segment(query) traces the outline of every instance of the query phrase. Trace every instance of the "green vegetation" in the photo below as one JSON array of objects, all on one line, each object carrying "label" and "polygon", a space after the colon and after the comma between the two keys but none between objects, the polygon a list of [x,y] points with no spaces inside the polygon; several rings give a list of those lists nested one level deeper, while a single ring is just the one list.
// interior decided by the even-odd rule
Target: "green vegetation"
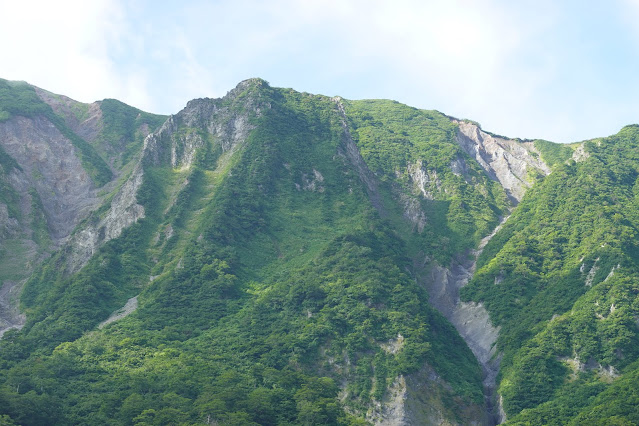
[{"label": "green vegetation", "polygon": [[[437,373],[442,405],[463,417],[459,405],[484,404],[480,366],[453,327],[428,305],[428,296],[419,281],[425,257],[447,267],[453,257],[467,255],[510,208],[505,193],[455,142],[456,125],[439,112],[418,110],[388,100],[346,101],[269,87],[265,81],[252,80],[219,100],[196,100],[173,119],[176,128],[157,138],[158,151],[141,160],[144,173],[136,201],[145,207],[145,217],[102,246],[79,272],[69,274],[69,249],[55,253],[28,279],[20,301],[28,319],[23,331],[9,331],[0,343],[0,424],[177,424],[266,425],[321,424],[364,425],[366,410],[390,396],[388,390],[398,377],[422,372],[427,365]],[[639,126],[628,126],[615,136],[586,142],[579,163],[571,158],[576,147],[535,140],[534,145],[553,172],[537,181],[479,257],[475,277],[462,291],[463,300],[482,302],[501,331],[497,347],[503,354],[498,386],[510,424],[636,424],[639,399],[639,242]],[[126,173],[135,167],[145,128],[156,129],[165,117],[146,114],[112,99],[101,102],[104,128],[82,160],[93,164],[95,179],[101,166],[90,158],[98,151]],[[0,82],[7,101],[0,104],[0,117],[41,114],[66,131],[28,85]],[[47,246],[46,223],[37,193],[32,192],[32,224],[34,242]],[[9,279],[23,246],[7,244],[0,256],[0,277]],[[140,307],[125,318],[101,328],[100,323],[135,295]],[[20,166],[0,150],[0,185],[8,172]],[[1,186],[0,199],[17,216],[17,194]],[[200,146],[193,157],[172,168],[170,156],[183,157],[191,146]],[[227,129],[234,134],[247,132],[246,140],[234,141],[208,129]],[[97,223],[107,211],[112,195],[85,223]],[[348,153],[350,137],[357,145],[365,165]]]},{"label": "green vegetation", "polygon": [[25,271],[27,267],[26,263],[27,259],[25,255],[29,249],[29,248],[24,241],[16,239],[7,239],[2,241],[2,245],[0,248],[0,281],[8,280],[17,281],[25,278]]},{"label": "green vegetation", "polygon": [[[478,164],[469,158],[461,149],[455,141],[456,126],[444,115],[436,111],[418,110],[393,101],[378,100],[346,101],[345,108],[353,130],[353,136],[367,165],[379,178],[382,183],[381,190],[393,193],[411,194],[428,219],[424,230],[411,236],[411,246],[438,260],[442,265],[448,265],[452,256],[476,246],[481,238],[493,230],[508,205],[504,191],[486,176]],[[397,195],[387,196],[386,206],[389,210],[397,209]],[[419,174],[425,175],[423,182],[419,181]],[[396,227],[401,228],[403,224],[395,223]]]},{"label": "green vegetation", "polygon": [[13,169],[22,170],[18,163],[11,156],[7,154],[5,150],[0,145],[0,166],[2,167],[3,173],[7,173]]},{"label": "green vegetation", "polygon": [[540,151],[543,159],[545,163],[552,167],[556,164],[562,163],[571,158],[574,152],[570,145],[554,143],[543,140],[535,140],[534,143],[535,148]]},{"label": "green vegetation", "polygon": [[24,82],[14,82],[0,79],[0,112],[2,113],[3,121],[5,121],[13,115],[18,115],[30,117],[38,115],[46,115],[52,112],[46,103],[40,100],[32,86]]},{"label": "green vegetation", "polygon": [[42,251],[47,249],[51,242],[51,240],[42,202],[36,190],[32,188],[29,193],[31,197],[31,221],[32,239],[37,245],[38,249]]},{"label": "green vegetation", "polygon": [[[615,136],[585,143],[585,150],[591,155],[581,162],[567,161],[569,147],[544,149],[557,157],[553,173],[531,189],[503,228],[488,245],[479,260],[477,275],[462,292],[464,299],[484,302],[494,322],[501,327],[498,345],[505,353],[502,364],[500,390],[504,398],[504,406],[510,417],[521,412],[521,419],[537,418],[532,424],[547,422],[550,409],[572,416],[554,422],[565,424],[567,419],[581,419],[581,407],[588,407],[590,402],[570,395],[589,395],[606,387],[600,383],[606,376],[581,377],[589,375],[589,367],[574,380],[570,380],[568,359],[576,359],[585,365],[632,373],[630,365],[639,355],[639,332],[635,320],[639,312],[636,283],[639,278],[637,261],[638,193],[639,161],[639,128],[628,126]],[[608,410],[613,415],[625,416],[628,412]],[[620,400],[631,395],[619,394]]]},{"label": "green vegetation", "polygon": [[104,124],[101,131],[93,145],[98,150],[105,153],[106,157],[115,161],[119,166],[127,163],[141,150],[146,134],[154,131],[166,120],[166,116],[147,113],[114,99],[106,99],[100,102],[100,108],[102,112],[102,119]]}]

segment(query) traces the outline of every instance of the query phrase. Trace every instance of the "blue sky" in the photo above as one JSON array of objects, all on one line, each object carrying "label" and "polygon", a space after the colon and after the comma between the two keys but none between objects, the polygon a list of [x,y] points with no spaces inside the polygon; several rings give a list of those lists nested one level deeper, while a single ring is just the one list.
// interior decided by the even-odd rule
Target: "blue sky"
[{"label": "blue sky", "polygon": [[414,0],[319,0],[149,1],[145,0],[41,1],[0,2],[2,51],[0,78],[25,81],[84,102],[113,97],[150,112],[176,113],[193,97],[220,97],[246,77],[262,77],[275,86],[353,99],[390,98],[419,108],[436,109],[453,116],[479,121],[486,130],[513,137],[542,138],[559,142],[570,142],[613,134],[626,124],[639,123],[639,0],[582,1]]}]

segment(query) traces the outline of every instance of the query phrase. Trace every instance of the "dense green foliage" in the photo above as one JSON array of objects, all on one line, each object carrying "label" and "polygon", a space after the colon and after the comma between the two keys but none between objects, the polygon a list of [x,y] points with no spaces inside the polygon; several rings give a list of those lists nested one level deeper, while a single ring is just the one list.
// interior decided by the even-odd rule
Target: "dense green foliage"
[{"label": "dense green foliage", "polygon": [[48,105],[38,97],[33,87],[23,82],[11,82],[0,79],[0,121],[5,121],[13,115],[29,117],[42,116],[46,117],[64,136],[70,140],[76,149],[83,166],[98,187],[102,186],[110,181],[112,177],[112,171],[92,146],[73,132],[61,117],[55,114],[49,105]]},{"label": "dense green foliage", "polygon": [[545,163],[552,167],[556,164],[562,163],[570,159],[574,152],[569,145],[553,143],[543,140],[535,140],[534,143],[535,148],[539,150]]},{"label": "dense green foliage", "polygon": [[[639,127],[628,126],[615,136],[585,143],[585,151],[590,155],[578,163],[566,159],[568,147],[544,149],[560,157],[552,174],[530,190],[503,228],[488,245],[480,258],[478,272],[463,292],[465,298],[484,302],[494,322],[502,327],[498,343],[505,354],[502,364],[500,390],[504,398],[504,406],[509,416],[523,411],[521,419],[536,419],[533,424],[545,423],[553,409],[559,413],[553,423],[566,424],[568,419],[581,419],[582,413],[589,412],[591,402],[586,399],[605,388],[601,383],[609,374],[592,375],[589,371],[597,368],[635,374],[632,364],[639,356],[639,332],[636,321],[639,312],[637,252],[639,152]],[[596,398],[605,398],[607,392],[620,392],[617,397],[623,399],[637,393],[632,387],[624,390],[616,384]],[[568,359],[584,364],[585,373],[575,373],[578,379],[570,379]],[[608,408],[606,416],[597,418],[602,421],[608,417],[627,418],[628,412],[621,404],[619,410]]]},{"label": "dense green foliage", "polygon": [[13,115],[20,115],[30,117],[37,115],[47,115],[50,109],[47,104],[40,100],[32,86],[22,82],[13,82],[0,79],[0,115],[1,121],[5,121]]},{"label": "dense green foliage", "polygon": [[[198,424],[216,421],[220,424],[364,424],[362,417],[372,402],[382,400],[398,375],[416,372],[428,362],[461,401],[483,403],[480,367],[453,327],[428,306],[426,292],[408,273],[415,242],[427,239],[403,221],[401,208],[387,209],[383,219],[372,205],[355,169],[343,155],[344,131],[338,108],[330,98],[274,89],[259,81],[222,100],[213,100],[222,127],[238,116],[255,127],[246,142],[225,152],[214,135],[200,134],[205,143],[189,168],[172,169],[168,164],[144,163],[144,182],[137,199],[146,208],[146,217],[103,246],[81,271],[69,276],[65,271],[65,253],[58,253],[29,280],[21,298],[29,320],[21,333],[9,332],[0,344],[0,412],[24,424],[75,424]],[[98,330],[98,323],[138,293],[139,309],[124,319]],[[208,126],[202,121],[201,129],[182,126],[171,136],[177,144]],[[389,207],[396,196],[392,184],[382,189]],[[47,411],[34,415],[29,406],[46,405]]]}]

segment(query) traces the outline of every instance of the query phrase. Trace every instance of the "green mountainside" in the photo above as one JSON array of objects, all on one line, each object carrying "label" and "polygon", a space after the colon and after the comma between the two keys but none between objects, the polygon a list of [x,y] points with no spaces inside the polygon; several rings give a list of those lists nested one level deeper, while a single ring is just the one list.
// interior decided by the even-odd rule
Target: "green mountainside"
[{"label": "green mountainside", "polygon": [[[495,424],[503,420],[516,424],[637,424],[637,374],[639,364],[636,227],[639,126],[629,126],[613,137],[570,145],[507,139],[483,132],[476,124],[385,100],[354,101],[274,88],[258,78],[244,81],[221,99],[196,99],[170,118],[148,114],[111,99],[88,105],[20,83],[0,81],[0,229],[12,230],[1,243],[0,262],[8,271],[15,260],[10,247],[21,235],[42,253],[21,276],[0,275],[4,289],[17,289],[23,320],[6,330],[0,343],[0,424],[263,425],[310,424]],[[79,207],[70,231],[56,234],[54,216],[45,206],[28,210],[33,225],[10,228],[26,210],[17,177],[38,172],[14,141],[31,141],[23,129],[42,129],[41,120],[58,130],[46,137],[70,148],[87,179],[86,201],[69,202]],[[485,316],[484,322],[463,325],[455,315],[471,308]],[[475,331],[495,325],[495,340],[469,337]],[[17,296],[0,299],[0,314],[17,303]],[[35,206],[44,192],[34,185],[30,203]]]},{"label": "green mountainside", "polygon": [[636,409],[639,395],[638,383],[629,379],[637,374],[639,347],[637,324],[639,310],[639,281],[637,228],[639,224],[639,126],[626,126],[615,136],[586,142],[582,149],[586,154],[577,160],[558,161],[552,173],[532,188],[499,233],[489,243],[479,260],[479,269],[471,282],[462,292],[463,297],[484,302],[494,322],[501,327],[498,345],[504,352],[501,373],[500,392],[504,399],[504,408],[514,424],[639,424],[639,413]]}]

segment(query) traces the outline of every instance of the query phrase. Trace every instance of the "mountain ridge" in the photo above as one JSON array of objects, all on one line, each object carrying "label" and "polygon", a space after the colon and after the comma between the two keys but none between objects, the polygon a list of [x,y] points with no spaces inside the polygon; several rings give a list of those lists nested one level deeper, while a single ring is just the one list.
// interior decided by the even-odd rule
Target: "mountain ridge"
[{"label": "mountain ridge", "polygon": [[[505,379],[528,380],[512,356],[518,338],[487,343],[493,354],[504,353],[505,369],[497,376],[493,356],[481,358],[481,367],[445,316],[454,322],[452,311],[473,304],[487,309],[476,329],[497,321],[497,331],[506,327],[490,292],[478,292],[490,260],[518,226],[530,189],[548,186],[555,170],[563,170],[578,161],[594,161],[596,141],[564,147],[544,141],[516,141],[484,132],[476,124],[382,100],[353,101],[274,88],[262,79],[248,79],[220,99],[196,99],[165,121],[106,100],[86,108],[34,88],[67,119],[67,127],[90,140],[117,177],[102,189],[102,204],[82,220],[70,238],[27,281],[20,299],[28,318],[21,333],[12,331],[0,344],[3,384],[0,397],[15,420],[36,425],[41,417],[24,407],[28,403],[49,404],[57,423],[76,422],[93,412],[97,422],[111,417],[122,423],[207,422],[212,419],[225,424],[329,423],[356,424],[365,420],[377,424],[470,423],[493,424],[518,415],[520,392],[508,387]],[[65,356],[99,377],[114,369],[113,358],[124,364],[104,388],[122,387],[113,406],[95,406],[81,388],[107,395],[69,368],[55,386],[47,372],[60,366]],[[495,231],[479,258],[474,278],[453,272]],[[137,309],[97,331],[98,325],[129,300],[137,300]],[[153,373],[157,384],[141,382],[127,356]],[[121,117],[119,133],[103,118],[100,130],[98,109],[109,117]],[[161,362],[149,355],[171,349],[183,354]],[[447,306],[433,300],[437,285],[449,292]],[[190,391],[166,380],[177,376],[192,384]],[[188,375],[205,368],[209,386]],[[492,266],[498,278],[510,283],[509,270]],[[229,400],[223,392],[226,382],[239,393]],[[74,121],[74,108],[82,112],[84,127]],[[556,384],[535,403],[564,388]],[[234,358],[210,341],[225,342]],[[557,378],[563,375],[556,361],[549,364]],[[82,403],[71,409],[67,398],[80,398]],[[15,121],[15,109],[0,125]],[[456,296],[464,278],[470,286]],[[633,138],[633,126],[619,132]],[[506,414],[497,407],[505,395]],[[126,344],[120,344],[122,334],[133,336]],[[233,372],[229,378],[215,369]],[[29,354],[45,353],[43,360]],[[502,229],[495,229],[510,214]],[[160,376],[159,365],[169,371]]]}]

